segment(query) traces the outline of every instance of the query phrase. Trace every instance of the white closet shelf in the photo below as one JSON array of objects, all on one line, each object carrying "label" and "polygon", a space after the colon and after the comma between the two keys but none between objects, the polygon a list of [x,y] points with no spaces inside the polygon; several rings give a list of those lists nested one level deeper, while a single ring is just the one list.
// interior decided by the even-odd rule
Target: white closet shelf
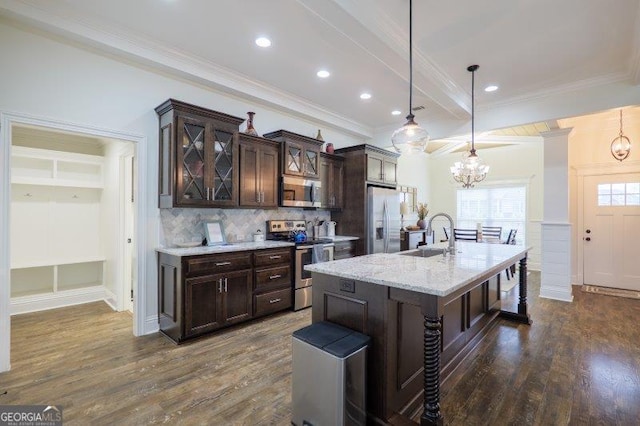
[{"label": "white closet shelf", "polygon": [[11,269],[22,269],[38,267],[56,266],[65,265],[80,264],[84,263],[101,262],[106,261],[106,258],[98,256],[99,257],[92,257],[72,259],[52,259],[22,262],[13,263],[11,266]]},{"label": "white closet shelf", "polygon": [[12,146],[12,163],[11,182],[18,184],[95,188],[102,188],[104,184],[103,171],[104,158],[100,156],[33,148],[17,146]]},{"label": "white closet shelf", "polygon": [[104,186],[102,182],[96,182],[86,181],[86,182],[74,180],[68,180],[48,178],[20,177],[15,176],[17,177],[12,177],[11,182],[13,184],[35,185],[42,186],[73,187],[78,188],[85,188],[102,189]]}]

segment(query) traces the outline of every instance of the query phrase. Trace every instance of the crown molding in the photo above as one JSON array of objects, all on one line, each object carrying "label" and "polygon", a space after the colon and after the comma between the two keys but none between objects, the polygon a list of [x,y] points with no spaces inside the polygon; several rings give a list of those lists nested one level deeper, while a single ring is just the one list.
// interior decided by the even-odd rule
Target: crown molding
[{"label": "crown molding", "polygon": [[253,80],[194,55],[188,55],[176,48],[161,45],[150,39],[105,26],[99,22],[59,13],[46,8],[46,2],[36,3],[13,0],[0,0],[0,13],[8,17],[35,27],[73,40],[113,54],[118,57],[124,56],[128,59],[180,77],[192,82],[245,99],[249,98],[294,116],[328,125],[357,137],[372,138],[373,129],[355,121],[345,118],[326,109],[274,87]]},{"label": "crown molding", "polygon": [[594,87],[628,81],[630,77],[628,73],[624,72],[616,72],[588,79],[584,79],[566,84],[551,87],[537,91],[527,92],[527,95],[516,96],[502,101],[484,103],[482,110],[487,110],[495,108],[501,108],[532,101],[544,99],[550,97],[572,92],[590,89]]}]

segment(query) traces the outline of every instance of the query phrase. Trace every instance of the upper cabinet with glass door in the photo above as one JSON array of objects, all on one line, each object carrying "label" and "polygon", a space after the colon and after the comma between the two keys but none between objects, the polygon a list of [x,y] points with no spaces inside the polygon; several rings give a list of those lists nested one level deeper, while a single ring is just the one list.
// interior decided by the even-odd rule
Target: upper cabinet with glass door
[{"label": "upper cabinet with glass door", "polygon": [[282,174],[310,178],[319,179],[320,175],[320,154],[324,142],[319,140],[283,130],[280,130],[263,135],[263,137],[281,142],[281,157]]},{"label": "upper cabinet with glass door", "polygon": [[238,128],[243,119],[170,99],[155,109],[160,119],[159,208],[184,207],[225,207],[238,205]]}]

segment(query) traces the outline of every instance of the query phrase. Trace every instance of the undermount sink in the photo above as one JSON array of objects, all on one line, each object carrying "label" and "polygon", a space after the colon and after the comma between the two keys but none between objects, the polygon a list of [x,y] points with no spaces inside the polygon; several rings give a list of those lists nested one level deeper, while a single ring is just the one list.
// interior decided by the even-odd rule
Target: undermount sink
[{"label": "undermount sink", "polygon": [[440,255],[442,256],[446,251],[446,249],[440,248],[430,248],[427,247],[423,248],[419,248],[416,250],[406,251],[399,254],[407,256],[424,257],[430,257]]}]

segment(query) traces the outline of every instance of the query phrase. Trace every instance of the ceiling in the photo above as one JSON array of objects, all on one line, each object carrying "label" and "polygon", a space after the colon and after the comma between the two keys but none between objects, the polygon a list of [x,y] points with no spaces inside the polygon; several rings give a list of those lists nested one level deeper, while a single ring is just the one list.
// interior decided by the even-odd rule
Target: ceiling
[{"label": "ceiling", "polygon": [[[296,116],[316,120],[364,140],[390,132],[404,123],[409,98],[408,0],[47,0],[0,0],[0,16],[79,42],[91,48],[134,61],[223,92],[234,94],[259,104],[274,106]],[[458,2],[415,0],[413,7],[413,107],[422,106],[415,119],[437,139],[469,133],[471,74],[465,69],[472,64],[481,65],[476,74],[476,129],[482,131],[510,128],[494,134],[496,146],[558,125],[556,120],[640,103],[640,28],[638,0],[497,0]],[[272,40],[271,48],[257,48],[254,39],[265,34]],[[332,72],[330,77],[322,80],[315,75],[321,67]],[[499,90],[488,94],[482,90],[487,84],[498,84]],[[358,97],[366,90],[373,98],[363,101]],[[434,143],[430,151],[441,150],[443,142]],[[399,117],[390,114],[395,108],[403,112]]]}]

